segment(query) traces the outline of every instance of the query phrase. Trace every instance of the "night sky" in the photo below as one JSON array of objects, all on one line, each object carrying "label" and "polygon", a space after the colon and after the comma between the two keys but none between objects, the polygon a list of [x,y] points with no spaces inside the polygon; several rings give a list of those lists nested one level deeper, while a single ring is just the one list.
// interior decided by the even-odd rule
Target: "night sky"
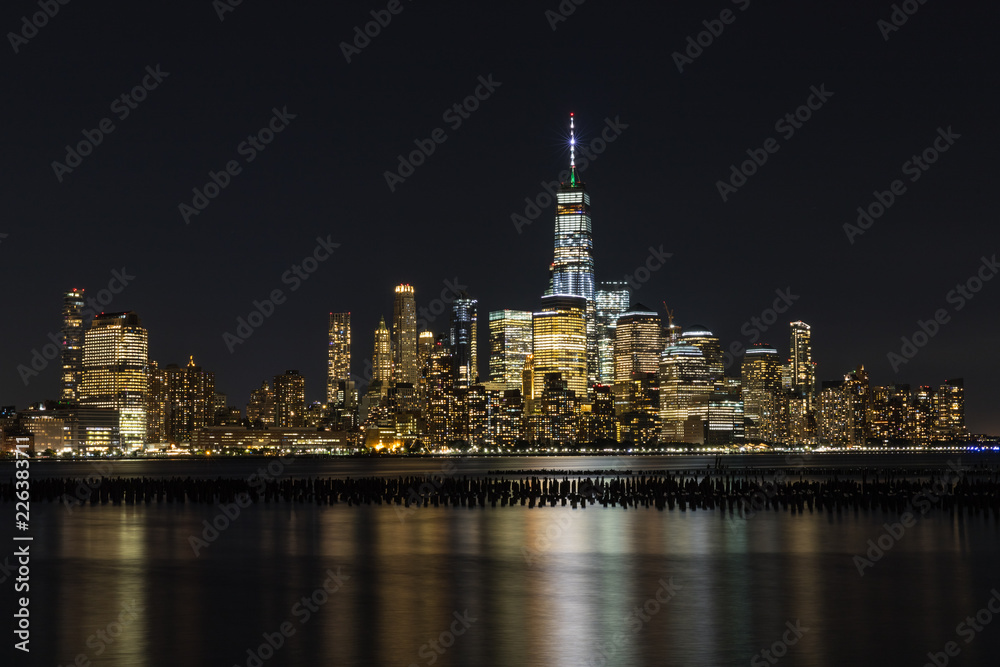
[{"label": "night sky", "polygon": [[[6,294],[0,404],[19,406],[59,395],[55,361],[25,384],[18,372],[59,328],[62,292],[79,286],[95,297],[123,267],[129,282],[103,310],[136,310],[149,332],[150,357],[164,364],[194,359],[216,375],[217,389],[243,408],[252,388],[289,368],[306,375],[307,401],[324,399],[327,313],[352,311],[355,373],[362,376],[380,315],[391,325],[393,285],[412,283],[420,309],[456,281],[479,301],[480,373],[487,374],[487,312],[504,308],[535,310],[549,278],[554,210],[550,203],[520,234],[511,219],[568,165],[568,115],[575,111],[581,142],[588,145],[616,118],[621,132],[582,173],[591,193],[597,280],[621,280],[646,263],[651,247],[673,255],[634,292],[633,302],[674,309],[679,325],[706,325],[728,346],[751,343],[750,326],[786,288],[798,298],[760,338],[787,353],[789,320],[811,323],[819,379],[830,381],[863,362],[874,384],[932,384],[965,377],[969,429],[1000,434],[998,341],[1000,280],[989,281],[969,300],[948,295],[1000,251],[996,225],[998,131],[997,4],[928,1],[885,39],[877,21],[890,21],[892,3],[770,2],[615,3],[589,0],[555,23],[559,3],[400,3],[388,24],[347,62],[341,46],[387,2],[243,2],[222,16],[212,2],[75,2],[65,5],[14,52],[9,33],[3,47],[5,209],[0,226],[0,261]],[[287,299],[231,354],[222,337],[276,288]],[[724,202],[716,184],[770,139],[779,149]],[[447,139],[392,191],[384,176],[439,127]],[[850,240],[844,227],[898,178],[905,190],[874,223]],[[178,209],[232,160],[239,173],[188,223]],[[887,357],[941,308],[945,322],[912,359],[895,370]],[[70,173],[52,167],[107,117],[114,128]],[[298,286],[281,276],[315,251],[318,236],[341,245]],[[3,33],[22,31],[22,17],[40,11],[36,1],[11,0],[0,11]],[[831,93],[791,135],[775,123],[809,101],[812,87]],[[927,170],[904,173],[904,163],[933,145],[941,127],[952,143]],[[295,117],[260,152],[240,145],[273,120],[275,110]],[[704,30],[703,20],[724,31],[679,71],[675,56]],[[476,92],[480,76],[496,84],[459,127],[447,110]],[[152,88],[132,110],[117,100],[145,79]],[[443,315],[429,325],[440,333],[448,324]]]}]

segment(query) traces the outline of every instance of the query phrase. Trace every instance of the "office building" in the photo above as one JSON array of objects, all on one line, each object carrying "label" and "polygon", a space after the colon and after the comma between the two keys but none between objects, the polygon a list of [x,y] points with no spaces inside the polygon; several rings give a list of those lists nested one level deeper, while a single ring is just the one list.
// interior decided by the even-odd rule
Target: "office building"
[{"label": "office building", "polygon": [[489,312],[490,356],[489,366],[490,374],[490,381],[500,383],[507,389],[520,389],[525,361],[532,351],[532,315],[531,311],[502,310]]},{"label": "office building", "polygon": [[415,295],[414,289],[411,285],[402,284],[395,287],[392,336],[393,370],[393,381],[409,383],[416,386],[419,378],[418,347]]},{"label": "office building", "polygon": [[351,378],[351,312],[332,313],[332,311],[329,315],[328,332],[328,361],[327,384],[327,402],[331,405],[342,405],[348,398],[341,393],[341,385]]}]

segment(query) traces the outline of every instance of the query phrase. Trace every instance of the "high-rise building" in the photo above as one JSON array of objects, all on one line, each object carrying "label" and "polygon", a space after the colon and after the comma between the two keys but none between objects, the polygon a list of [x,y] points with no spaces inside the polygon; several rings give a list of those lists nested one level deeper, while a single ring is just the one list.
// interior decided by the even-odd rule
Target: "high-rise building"
[{"label": "high-rise building", "polygon": [[62,370],[61,381],[61,397],[63,401],[75,402],[79,400],[80,384],[82,379],[83,365],[83,344],[84,340],[83,313],[84,302],[82,289],[74,289],[64,294],[62,314],[63,321],[61,359]]},{"label": "high-rise building", "polygon": [[304,377],[299,374],[297,370],[287,370],[284,374],[274,376],[273,380],[274,390],[274,403],[275,423],[276,427],[302,427],[304,423],[305,409],[305,386]]},{"label": "high-rise building", "polygon": [[215,382],[213,373],[205,371],[194,363],[192,356],[186,367],[179,367],[173,363],[162,369],[165,380],[166,395],[165,408],[166,440],[172,443],[191,443],[197,430],[214,424],[215,408]]},{"label": "high-rise building", "polygon": [[532,351],[532,315],[530,311],[503,310],[489,312],[490,346],[490,380],[504,385],[505,389],[520,389],[525,360]]},{"label": "high-rise building", "polygon": [[393,365],[390,333],[385,324],[384,316],[380,320],[379,326],[374,335],[374,347],[372,361],[373,375],[371,380],[378,380],[382,383],[383,391],[387,391],[392,380]]},{"label": "high-rise building", "polygon": [[247,407],[247,418],[252,426],[271,426],[275,425],[274,414],[274,393],[265,379],[260,388],[251,391],[250,398]]},{"label": "high-rise building", "polygon": [[659,405],[657,376],[663,346],[660,317],[656,312],[640,304],[618,317],[615,330],[614,361],[615,372],[613,390],[616,413],[623,424],[636,420],[625,418],[626,413],[643,412],[648,414],[649,420],[641,419],[642,425],[649,421],[658,422]]},{"label": "high-rise building", "polygon": [[822,444],[845,446],[851,445],[854,434],[854,412],[843,380],[824,381],[819,395],[817,424],[818,428],[818,441]]},{"label": "high-rise building", "polygon": [[146,405],[147,409],[147,429],[146,442],[157,444],[167,442],[166,406],[167,398],[167,388],[166,373],[155,360],[150,360],[148,365]]},{"label": "high-rise building", "polygon": [[450,328],[450,343],[452,350],[455,380],[458,386],[469,386],[478,382],[478,365],[477,342],[478,335],[477,322],[477,300],[469,298],[467,293],[462,290],[452,305],[452,310]]},{"label": "high-rise building", "polygon": [[601,283],[596,293],[596,327],[598,358],[598,382],[611,386],[614,381],[614,346],[616,335],[615,329],[618,317],[628,311],[630,306],[630,293],[627,282],[622,281],[606,281]]},{"label": "high-rise building", "polygon": [[941,441],[960,441],[966,439],[968,435],[965,424],[964,383],[963,377],[949,380],[939,387],[934,399],[936,421],[934,431],[934,439]]},{"label": "high-rise building", "polygon": [[742,441],[744,436],[744,403],[733,391],[716,390],[711,393],[708,400],[708,416],[706,440],[705,444],[714,445],[724,445]]},{"label": "high-rise building", "polygon": [[329,313],[328,339],[327,401],[331,405],[339,405],[348,399],[340,393],[341,383],[349,380],[351,373],[350,369],[351,357],[351,321],[350,312]]},{"label": "high-rise building", "polygon": [[614,383],[629,381],[635,373],[657,373],[663,348],[660,316],[654,311],[640,304],[636,304],[631,310],[619,316],[616,325],[614,351]]},{"label": "high-rise building", "polygon": [[419,378],[418,349],[415,296],[414,288],[406,283],[396,286],[395,291],[392,336],[393,368],[393,376],[394,382],[405,382],[416,386]]},{"label": "high-rise building", "polygon": [[586,341],[587,386],[597,382],[599,373],[592,227],[590,213],[590,198],[584,183],[580,180],[575,163],[575,121],[571,113],[570,130],[570,162],[569,179],[561,184],[556,196],[557,202],[554,259],[551,269],[552,279],[547,295],[579,297],[585,299],[584,314]]},{"label": "high-rise building", "polygon": [[797,321],[790,324],[790,354],[789,365],[791,389],[793,393],[806,399],[806,407],[809,412],[814,411],[815,384],[816,380],[816,365],[812,359],[811,336],[811,326],[801,321]]},{"label": "high-rise building", "polygon": [[856,447],[865,445],[870,432],[868,420],[872,404],[868,374],[863,365],[859,365],[856,370],[844,376],[844,390],[847,396],[852,416],[852,428],[849,446]]},{"label": "high-rise building", "polygon": [[717,390],[724,390],[726,383],[724,371],[724,357],[720,341],[710,330],[703,326],[693,326],[683,330],[678,339],[678,345],[689,345],[697,348],[702,351],[707,366],[708,372]]},{"label": "high-rise building", "polygon": [[747,421],[746,436],[748,440],[768,442],[779,442],[783,440],[781,417],[781,364],[776,350],[767,344],[759,343],[746,350],[742,364],[742,395],[744,403],[744,415]]},{"label": "high-rise building", "polygon": [[146,393],[148,389],[148,335],[134,311],[96,315],[84,337],[83,370],[79,400],[86,406],[117,409],[119,413],[119,429],[123,448],[129,450],[141,448],[145,443],[147,427],[146,404]]},{"label": "high-rise building", "polygon": [[662,442],[682,442],[692,444],[704,444],[706,437],[706,428],[709,417],[709,399],[713,391],[713,383],[710,377],[705,357],[700,349],[689,345],[673,345],[667,347],[662,353],[659,371],[659,418]]},{"label": "high-rise building", "polygon": [[532,362],[532,399],[537,402],[531,407],[536,410],[548,375],[555,373],[560,374],[569,391],[573,391],[577,400],[584,400],[587,395],[588,381],[586,335],[586,300],[581,297],[558,295],[543,296],[541,311],[533,313]]}]

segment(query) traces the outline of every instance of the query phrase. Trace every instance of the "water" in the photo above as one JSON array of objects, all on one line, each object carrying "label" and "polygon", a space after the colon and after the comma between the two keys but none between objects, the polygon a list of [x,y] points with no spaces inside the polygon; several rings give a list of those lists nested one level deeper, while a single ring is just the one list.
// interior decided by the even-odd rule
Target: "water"
[{"label": "water", "polygon": [[[762,512],[746,521],[729,519],[717,511],[664,512],[615,508],[421,508],[410,511],[388,506],[263,505],[246,508],[196,554],[191,542],[220,511],[206,505],[92,506],[69,509],[59,504],[32,505],[31,617],[33,630],[30,659],[1,664],[70,665],[81,656],[92,665],[258,665],[248,650],[263,656],[260,665],[755,665],[923,665],[950,640],[957,643],[953,665],[995,664],[1000,651],[1000,619],[968,630],[958,624],[987,605],[994,588],[1000,590],[1000,528],[994,518],[933,512],[893,540],[891,548],[860,575],[855,561],[898,515],[873,512],[816,513]],[[463,460],[461,473],[472,474],[495,468],[701,468],[709,459],[572,458]],[[246,475],[267,461],[234,461],[198,468],[200,462],[115,462],[115,474]],[[319,462],[324,474],[411,474],[441,470],[440,459]],[[277,651],[259,650],[266,632],[276,639],[284,622],[288,636]],[[14,508],[7,503],[0,509],[3,541],[9,545]],[[14,608],[13,577],[0,583],[7,619]],[[68,468],[35,465],[33,474],[77,474]],[[301,603],[315,593],[315,612]],[[760,651],[774,649],[770,663]]]}]

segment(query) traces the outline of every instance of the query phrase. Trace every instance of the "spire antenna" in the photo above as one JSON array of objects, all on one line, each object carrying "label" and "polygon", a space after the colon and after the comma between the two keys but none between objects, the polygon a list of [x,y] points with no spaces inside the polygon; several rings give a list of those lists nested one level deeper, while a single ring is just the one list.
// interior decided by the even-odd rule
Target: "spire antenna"
[{"label": "spire antenna", "polygon": [[574,113],[570,112],[570,141],[571,185],[575,187],[576,179],[575,150],[575,134]]}]

